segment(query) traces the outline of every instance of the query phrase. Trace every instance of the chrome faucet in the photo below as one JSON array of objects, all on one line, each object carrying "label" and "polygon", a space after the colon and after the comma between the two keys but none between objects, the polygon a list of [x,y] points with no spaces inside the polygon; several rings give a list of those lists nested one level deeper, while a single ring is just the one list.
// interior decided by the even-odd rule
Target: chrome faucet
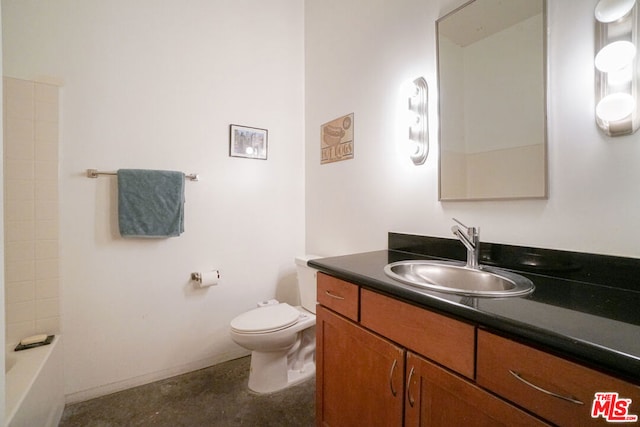
[{"label": "chrome faucet", "polygon": [[467,250],[467,257],[466,268],[479,269],[479,247],[480,243],[479,238],[479,228],[473,227],[468,227],[453,217],[452,219],[466,230],[462,231],[458,225],[454,225],[451,229],[453,233],[460,240]]}]

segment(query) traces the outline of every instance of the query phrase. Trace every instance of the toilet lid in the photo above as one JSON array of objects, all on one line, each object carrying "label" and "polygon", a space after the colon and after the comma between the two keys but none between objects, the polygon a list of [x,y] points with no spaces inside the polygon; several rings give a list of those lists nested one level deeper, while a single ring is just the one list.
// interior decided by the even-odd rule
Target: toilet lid
[{"label": "toilet lid", "polygon": [[234,318],[230,323],[231,328],[239,332],[252,333],[267,332],[285,328],[296,323],[300,315],[298,310],[285,303],[266,306],[253,309]]}]

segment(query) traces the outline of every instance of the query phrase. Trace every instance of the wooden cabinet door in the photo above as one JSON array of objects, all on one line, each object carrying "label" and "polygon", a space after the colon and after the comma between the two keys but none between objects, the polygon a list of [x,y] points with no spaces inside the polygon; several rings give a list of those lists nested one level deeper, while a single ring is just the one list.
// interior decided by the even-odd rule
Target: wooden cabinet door
[{"label": "wooden cabinet door", "polygon": [[547,424],[478,387],[474,384],[408,351],[406,366],[407,383],[405,397],[405,425],[413,427],[418,426],[424,427],[429,426],[437,427],[446,426],[477,426],[481,427],[508,426],[541,426]]},{"label": "wooden cabinet door", "polygon": [[347,320],[319,305],[316,320],[317,341],[316,356],[316,412],[316,425],[321,426],[379,426],[384,427],[401,426],[403,421],[404,371],[405,350]]}]

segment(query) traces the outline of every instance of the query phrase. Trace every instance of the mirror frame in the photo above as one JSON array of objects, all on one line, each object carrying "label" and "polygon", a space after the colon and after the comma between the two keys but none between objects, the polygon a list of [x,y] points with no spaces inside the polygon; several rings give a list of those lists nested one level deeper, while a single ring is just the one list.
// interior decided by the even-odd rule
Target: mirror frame
[{"label": "mirror frame", "polygon": [[437,19],[435,25],[437,85],[438,97],[437,113],[438,115],[438,201],[442,202],[465,201],[498,201],[521,200],[543,200],[549,198],[548,131],[549,96],[548,91],[549,76],[548,53],[549,26],[548,5],[548,0],[542,0],[542,30],[543,38],[542,42],[543,56],[542,60],[543,66],[543,104],[544,108],[543,121],[543,159],[544,163],[543,168],[543,194],[530,196],[524,195],[523,196],[493,197],[442,198],[442,123],[441,112],[442,106],[441,89],[440,46],[440,41],[439,26],[442,21],[471,4],[479,0],[469,0]]}]

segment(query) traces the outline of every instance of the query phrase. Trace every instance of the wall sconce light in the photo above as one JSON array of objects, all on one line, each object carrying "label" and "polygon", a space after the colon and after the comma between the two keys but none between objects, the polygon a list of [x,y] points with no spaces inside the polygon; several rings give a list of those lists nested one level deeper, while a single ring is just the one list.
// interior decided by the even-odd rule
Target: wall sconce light
[{"label": "wall sconce light", "polygon": [[415,165],[420,165],[424,164],[428,156],[429,148],[428,123],[428,87],[426,81],[422,76],[413,81],[413,86],[408,100],[409,120],[409,154],[411,159]]},{"label": "wall sconce light", "polygon": [[640,124],[640,118],[638,108],[638,56],[637,52],[638,26],[638,8],[635,0],[600,0],[595,7],[596,31],[595,46],[596,50],[595,61],[596,123],[608,136],[620,136],[634,133]]}]

